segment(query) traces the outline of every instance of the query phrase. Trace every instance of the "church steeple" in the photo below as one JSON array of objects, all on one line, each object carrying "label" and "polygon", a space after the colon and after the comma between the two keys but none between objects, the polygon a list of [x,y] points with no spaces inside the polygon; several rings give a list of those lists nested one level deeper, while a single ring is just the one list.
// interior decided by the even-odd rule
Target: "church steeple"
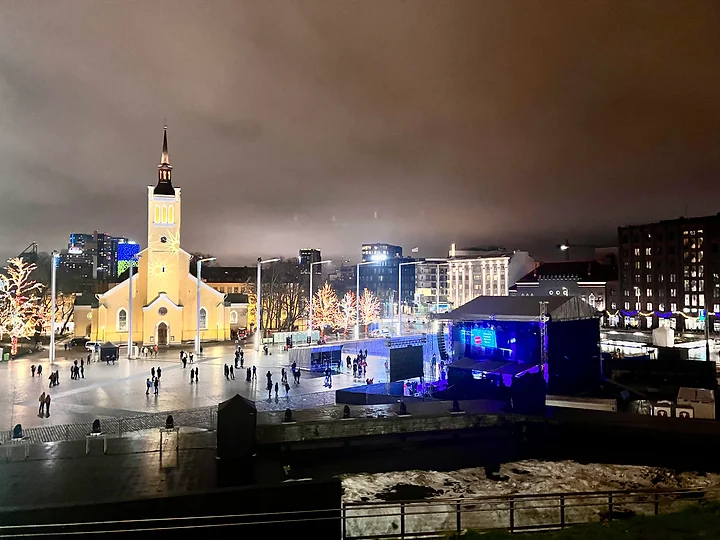
[{"label": "church steeple", "polygon": [[172,167],[169,163],[168,147],[167,140],[167,125],[164,129],[162,153],[161,158],[161,162],[158,166],[158,182],[154,190],[154,194],[159,195],[175,195],[175,191],[172,185]]}]

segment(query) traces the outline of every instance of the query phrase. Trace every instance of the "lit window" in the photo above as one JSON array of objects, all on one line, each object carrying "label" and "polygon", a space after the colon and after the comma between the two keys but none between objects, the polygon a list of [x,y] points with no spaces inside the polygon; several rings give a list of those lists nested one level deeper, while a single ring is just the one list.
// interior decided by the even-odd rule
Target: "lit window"
[{"label": "lit window", "polygon": [[652,303],[648,302],[646,305],[646,309],[649,311],[651,311],[653,310]]},{"label": "lit window", "polygon": [[684,297],[684,303],[686,306],[689,305],[690,301],[690,296],[689,294],[685,294]]},{"label": "lit window", "polygon": [[172,206],[170,206],[168,210],[168,222],[172,224],[174,223],[174,207]]},{"label": "lit window", "polygon": [[646,280],[648,283],[652,282],[652,275],[648,274],[646,276]]},{"label": "lit window", "polygon": [[641,266],[640,261],[635,261],[635,269],[638,270],[639,270]]},{"label": "lit window", "polygon": [[154,221],[155,223],[159,223],[160,221],[160,206],[158,205],[156,205],[154,211]]},{"label": "lit window", "polygon": [[676,312],[677,311],[677,307],[676,303],[671,303],[671,310],[672,312]]},{"label": "lit window", "polygon": [[630,304],[629,302],[625,302],[624,307],[627,310],[631,309],[630,308]]},{"label": "lit window", "polygon": [[635,256],[639,256],[640,254],[640,248],[634,248],[634,254]]},{"label": "lit window", "polygon": [[638,301],[635,305],[635,310],[639,310],[641,309],[641,305]]},{"label": "lit window", "polygon": [[653,296],[653,292],[652,289],[646,289],[646,295],[647,297],[651,297]]},{"label": "lit window", "polygon": [[676,289],[672,288],[674,289],[670,289],[670,296],[672,297],[676,297],[677,295],[677,289]]},{"label": "lit window", "polygon": [[715,313],[720,312],[720,304],[714,304],[713,310]]},{"label": "lit window", "polygon": [[665,310],[664,304],[662,303],[661,302],[658,306],[658,310],[661,312],[664,312]]},{"label": "lit window", "polygon": [[616,302],[612,302],[611,305],[611,309],[617,309],[617,307]]},{"label": "lit window", "polygon": [[238,320],[238,316],[237,312],[233,310],[233,311],[230,312],[230,324],[237,324]]},{"label": "lit window", "polygon": [[162,208],[162,223],[167,223],[167,208],[168,207],[164,206]]},{"label": "lit window", "polygon": [[127,325],[127,312],[123,307],[118,311],[117,318],[117,332],[125,332],[128,330]]},{"label": "lit window", "polygon": [[652,253],[652,248],[649,247],[645,249],[645,255],[650,256]]},{"label": "lit window", "polygon": [[676,274],[672,273],[670,275],[670,282],[676,282]]},{"label": "lit window", "polygon": [[206,330],[207,328],[207,312],[205,308],[201,308],[199,314],[200,329]]},{"label": "lit window", "polygon": [[652,267],[652,262],[650,261],[646,261],[646,267],[647,269],[651,269]]}]

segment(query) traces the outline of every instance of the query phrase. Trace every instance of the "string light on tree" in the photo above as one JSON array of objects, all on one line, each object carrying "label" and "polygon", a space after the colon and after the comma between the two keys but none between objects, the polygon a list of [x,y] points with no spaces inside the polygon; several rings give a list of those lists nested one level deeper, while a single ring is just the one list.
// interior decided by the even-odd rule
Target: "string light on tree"
[{"label": "string light on tree", "polygon": [[0,284],[0,296],[2,319],[2,329],[0,333],[7,333],[11,339],[11,354],[16,356],[18,349],[18,339],[30,337],[38,333],[38,326],[42,324],[43,318],[41,298],[43,285],[29,278],[36,268],[36,264],[28,263],[20,258],[13,258],[8,260],[7,275],[2,277]]},{"label": "string light on tree", "polygon": [[377,322],[380,320],[379,316],[381,309],[380,303],[377,297],[372,294],[373,293],[365,288],[359,300],[360,316],[360,320],[359,322],[365,326],[365,332],[367,332],[368,326],[373,323]]},{"label": "string light on tree", "polygon": [[325,285],[315,294],[315,298],[313,302],[313,327],[319,327],[322,335],[326,326],[335,326],[339,317],[339,304],[337,296],[334,289],[326,282]]}]

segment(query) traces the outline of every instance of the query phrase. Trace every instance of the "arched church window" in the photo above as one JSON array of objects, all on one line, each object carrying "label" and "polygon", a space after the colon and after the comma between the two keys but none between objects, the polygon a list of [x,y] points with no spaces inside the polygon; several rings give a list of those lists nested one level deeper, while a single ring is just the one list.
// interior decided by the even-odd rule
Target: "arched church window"
[{"label": "arched church window", "polygon": [[233,310],[233,311],[230,312],[230,324],[237,324],[238,322],[238,316],[237,312]]},{"label": "arched church window", "polygon": [[199,314],[200,329],[206,330],[207,328],[207,312],[205,308],[201,308]]},{"label": "arched church window", "polygon": [[162,211],[162,223],[167,223],[167,207],[164,205],[163,204]]},{"label": "arched church window", "polygon": [[118,309],[117,318],[117,332],[124,332],[128,331],[127,320],[127,312],[124,308]]},{"label": "arched church window", "polygon": [[155,212],[154,221],[155,223],[159,223],[160,221],[160,207],[161,206],[157,205],[155,207]]},{"label": "arched church window", "polygon": [[168,209],[168,221],[170,224],[174,224],[174,207],[172,206],[171,205]]}]

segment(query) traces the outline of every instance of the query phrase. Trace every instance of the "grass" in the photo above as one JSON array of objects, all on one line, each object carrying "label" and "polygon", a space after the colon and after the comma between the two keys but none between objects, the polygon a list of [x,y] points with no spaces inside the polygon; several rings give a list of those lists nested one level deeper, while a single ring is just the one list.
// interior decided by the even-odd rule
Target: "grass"
[{"label": "grass", "polygon": [[624,520],[612,522],[573,526],[562,530],[535,533],[513,534],[506,532],[498,532],[482,533],[470,531],[462,538],[469,540],[506,540],[512,538],[516,540],[527,538],[527,540],[611,540],[675,540],[698,539],[720,539],[720,504],[711,504],[702,506],[692,506],[680,512],[656,516],[639,516]]}]

